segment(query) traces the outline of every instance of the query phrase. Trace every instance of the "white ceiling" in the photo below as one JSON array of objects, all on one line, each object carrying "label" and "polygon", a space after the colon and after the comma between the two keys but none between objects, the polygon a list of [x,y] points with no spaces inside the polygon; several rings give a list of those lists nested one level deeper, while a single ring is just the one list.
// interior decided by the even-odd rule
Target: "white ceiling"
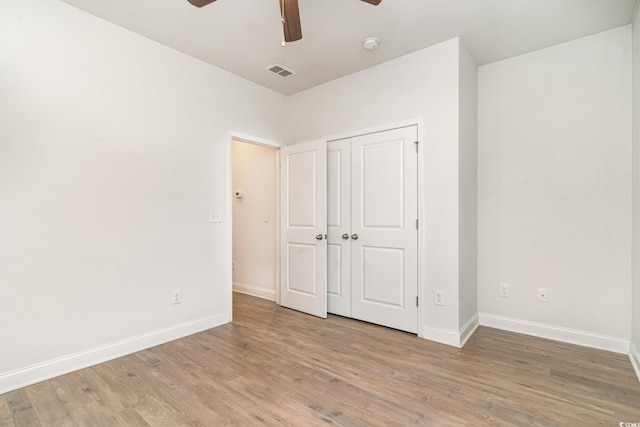
[{"label": "white ceiling", "polygon": [[[282,32],[278,0],[219,0],[202,8],[196,8],[184,0],[61,0],[66,3],[257,83],[287,95],[295,93],[458,36],[462,38],[480,65],[526,53],[630,23],[638,0],[383,0],[377,8],[359,0],[299,0],[303,36],[302,40],[281,46]],[[265,71],[266,67],[275,63],[283,65],[298,73],[287,80]],[[362,49],[362,39],[375,35],[380,41],[379,49],[370,52]]]}]

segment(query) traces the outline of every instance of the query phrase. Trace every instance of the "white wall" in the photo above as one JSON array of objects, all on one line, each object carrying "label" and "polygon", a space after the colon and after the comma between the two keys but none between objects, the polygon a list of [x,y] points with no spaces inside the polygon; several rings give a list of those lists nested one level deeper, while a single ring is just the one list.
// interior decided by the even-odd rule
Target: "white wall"
[{"label": "white wall", "polygon": [[[424,204],[421,208],[423,249],[421,256],[423,300],[422,307],[423,330],[428,338],[453,343],[460,331],[459,304],[459,176],[458,172],[459,152],[459,84],[460,40],[453,39],[448,41],[294,95],[287,98],[288,138],[289,142],[297,142],[359,130],[418,117],[424,118],[423,153],[423,178]],[[445,307],[432,304],[435,289],[445,291]]]},{"label": "white wall", "polygon": [[640,8],[636,13],[633,26],[632,39],[633,101],[632,115],[633,143],[633,179],[632,183],[633,193],[633,203],[632,264],[632,333],[631,358],[640,380]]},{"label": "white wall", "polygon": [[[0,3],[0,193],[0,327],[2,338],[0,357],[0,391],[86,364],[225,322],[230,320],[231,278],[230,175],[229,128],[275,140],[284,140],[284,97],[54,0],[5,0]],[[207,222],[212,209],[225,213],[221,225]],[[183,289],[183,304],[171,305],[172,289]]]},{"label": "white wall", "polygon": [[[479,68],[479,160],[478,253],[479,312],[499,318],[481,316],[481,320],[494,320],[504,327],[523,327],[525,331],[537,330],[556,338],[566,335],[571,340],[624,352],[630,336],[631,314],[631,240],[631,98],[630,27],[627,26]],[[499,297],[499,283],[510,283],[511,298]],[[537,302],[537,288],[548,288],[548,303]]]},{"label": "white wall", "polygon": [[[233,197],[233,258],[234,262],[233,281],[233,290],[276,301],[276,226],[277,222],[276,201],[276,176],[278,153],[276,149],[235,140],[233,140],[233,187],[233,192],[240,191],[244,194],[242,198]],[[267,213],[266,221],[263,215]]]},{"label": "white wall", "polygon": [[460,291],[459,324],[461,328],[470,321],[477,321],[477,151],[477,134],[478,66],[465,45],[461,43],[459,53],[460,57],[459,96],[459,197],[459,281]]}]

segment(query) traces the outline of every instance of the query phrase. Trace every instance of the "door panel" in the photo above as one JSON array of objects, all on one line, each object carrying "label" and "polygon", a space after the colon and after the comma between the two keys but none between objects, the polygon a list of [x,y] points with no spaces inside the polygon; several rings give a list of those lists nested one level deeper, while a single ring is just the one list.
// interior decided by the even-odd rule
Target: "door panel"
[{"label": "door panel", "polygon": [[366,303],[377,304],[384,306],[403,309],[405,301],[404,294],[405,290],[403,285],[404,281],[404,250],[395,248],[367,247],[361,247],[362,267],[362,291],[361,300]]},{"label": "door panel", "polygon": [[327,202],[327,223],[328,227],[339,228],[344,226],[345,220],[349,220],[345,216],[342,210],[345,207],[342,198],[344,191],[345,178],[349,183],[348,170],[344,174],[345,157],[349,158],[349,153],[344,151],[345,147],[348,151],[349,145],[345,146],[345,141],[339,141],[337,142],[332,142],[328,144],[327,161],[327,193],[328,197]]},{"label": "door panel", "polygon": [[356,137],[352,139],[352,191],[352,234],[357,234],[357,240],[352,238],[352,317],[410,332],[417,333],[417,241],[418,235],[416,227],[417,211],[417,157],[415,145],[417,138],[417,126],[403,128]]},{"label": "door panel", "polygon": [[[343,254],[342,253],[341,246],[337,244],[328,243],[327,262],[328,267],[327,290],[328,296],[339,296],[343,294],[342,266],[341,259]],[[328,302],[328,312],[333,313],[330,302],[331,300],[329,297]]]},{"label": "door panel", "polygon": [[288,205],[288,226],[300,229],[311,229],[315,230],[318,228],[317,219],[317,206],[316,202],[317,194],[316,190],[317,158],[318,154],[316,150],[311,150],[298,153],[292,153],[287,156],[288,176],[293,177],[289,181],[287,197],[290,202]]},{"label": "door panel", "polygon": [[364,228],[392,228],[399,229],[403,228],[404,210],[403,169],[403,139],[397,139],[389,141],[384,140],[378,143],[374,142],[359,146],[361,163],[361,179],[362,217],[360,222]]},{"label": "door panel", "polygon": [[320,140],[281,148],[281,274],[280,301],[283,306],[321,317],[327,317],[327,250],[324,236],[326,232],[326,158],[327,152],[325,140]]},{"label": "door panel", "polygon": [[351,229],[351,176],[351,148],[350,139],[334,141],[327,144],[327,168],[328,174],[327,178],[328,192],[327,206],[328,212],[327,222],[328,236],[328,288],[327,292],[328,304],[328,312],[349,317],[351,316],[351,247],[349,238],[343,239],[344,234],[350,237]]},{"label": "door panel", "polygon": [[[317,248],[315,244],[307,244],[289,243],[287,249],[288,267],[288,291],[307,295],[314,297],[318,297],[317,286],[317,280],[315,272],[315,268],[317,256]],[[310,266],[312,270],[307,270]]]}]

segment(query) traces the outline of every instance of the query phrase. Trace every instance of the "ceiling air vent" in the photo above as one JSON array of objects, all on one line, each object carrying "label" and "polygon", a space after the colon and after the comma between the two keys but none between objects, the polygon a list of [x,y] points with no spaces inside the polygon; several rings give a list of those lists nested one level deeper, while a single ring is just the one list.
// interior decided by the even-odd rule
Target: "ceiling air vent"
[{"label": "ceiling air vent", "polygon": [[275,64],[266,68],[266,70],[271,72],[281,77],[281,78],[285,78],[290,77],[290,76],[295,74],[295,72],[283,66],[276,64]]}]

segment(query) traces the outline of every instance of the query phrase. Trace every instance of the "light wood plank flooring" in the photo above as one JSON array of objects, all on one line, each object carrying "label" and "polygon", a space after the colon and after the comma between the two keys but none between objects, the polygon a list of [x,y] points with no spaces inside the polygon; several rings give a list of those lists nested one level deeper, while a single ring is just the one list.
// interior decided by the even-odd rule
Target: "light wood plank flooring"
[{"label": "light wood plank flooring", "polygon": [[409,334],[336,316],[323,320],[276,306],[270,302],[238,294],[234,296],[234,323],[5,394],[0,396],[0,426],[164,426],[277,425],[308,426],[332,424],[346,426],[472,425],[565,426],[618,426],[620,422],[640,423],[640,385],[626,356],[481,327],[462,350],[426,341]]}]

